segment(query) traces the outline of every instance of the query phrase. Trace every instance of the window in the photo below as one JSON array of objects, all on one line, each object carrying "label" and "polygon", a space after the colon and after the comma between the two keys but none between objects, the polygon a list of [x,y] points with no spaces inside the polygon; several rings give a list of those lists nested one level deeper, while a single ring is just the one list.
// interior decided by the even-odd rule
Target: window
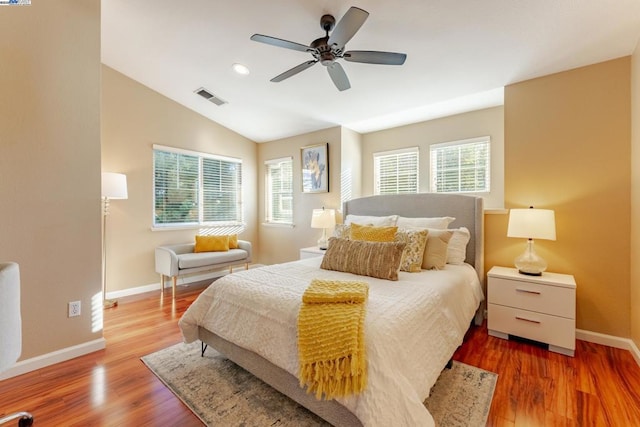
[{"label": "window", "polygon": [[153,225],[159,227],[184,226],[238,225],[242,223],[242,161],[237,159],[154,145],[153,149],[154,163],[154,216]]},{"label": "window", "polygon": [[374,195],[391,194],[418,193],[418,156],[419,152],[417,147],[405,149],[374,153]]},{"label": "window", "polygon": [[431,191],[441,193],[490,192],[490,136],[431,145],[430,150],[431,174]]},{"label": "window", "polygon": [[266,223],[272,223],[293,224],[293,161],[292,157],[269,160],[265,162],[266,170],[265,188],[266,192],[265,202],[266,208]]}]

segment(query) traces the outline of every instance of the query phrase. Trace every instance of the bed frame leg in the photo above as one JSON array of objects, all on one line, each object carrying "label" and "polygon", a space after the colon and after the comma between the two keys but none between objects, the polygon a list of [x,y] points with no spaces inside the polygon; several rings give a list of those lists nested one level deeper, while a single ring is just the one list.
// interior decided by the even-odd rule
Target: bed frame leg
[{"label": "bed frame leg", "polygon": [[447,363],[445,367],[447,369],[451,369],[453,365],[453,359],[450,359]]},{"label": "bed frame leg", "polygon": [[201,343],[201,357],[204,357],[204,354],[208,346],[206,343],[202,342]]}]

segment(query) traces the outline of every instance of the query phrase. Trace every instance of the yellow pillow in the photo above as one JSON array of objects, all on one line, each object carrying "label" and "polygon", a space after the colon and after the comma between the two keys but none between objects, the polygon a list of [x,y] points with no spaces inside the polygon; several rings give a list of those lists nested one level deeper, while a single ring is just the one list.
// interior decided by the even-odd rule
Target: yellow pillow
[{"label": "yellow pillow", "polygon": [[375,242],[393,242],[397,231],[398,227],[394,226],[380,226],[378,227],[374,226],[362,225],[355,223],[351,223],[350,238],[352,240],[357,240]]},{"label": "yellow pillow", "polygon": [[195,253],[202,252],[206,252],[229,251],[229,235],[218,236],[214,235],[208,236],[195,235],[195,246],[194,251]]},{"label": "yellow pillow", "polygon": [[238,249],[238,236],[237,234],[233,234],[228,236],[229,238],[229,249]]}]

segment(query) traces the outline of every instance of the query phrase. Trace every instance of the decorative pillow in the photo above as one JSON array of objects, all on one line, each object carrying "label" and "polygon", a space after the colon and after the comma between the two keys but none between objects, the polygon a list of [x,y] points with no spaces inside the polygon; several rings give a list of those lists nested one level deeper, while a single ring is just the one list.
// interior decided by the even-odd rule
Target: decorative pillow
[{"label": "decorative pillow", "polygon": [[209,235],[205,236],[197,235],[195,237],[195,245],[194,252],[206,252],[229,251],[229,235]]},{"label": "decorative pillow", "polygon": [[348,214],[344,222],[347,226],[352,223],[365,224],[369,224],[375,226],[395,226],[398,219],[398,215],[382,216],[365,216]]},{"label": "decorative pillow", "polygon": [[450,217],[445,217],[417,218],[398,217],[397,223],[396,225],[401,228],[407,228],[411,227],[416,228],[447,229],[450,223],[456,219],[454,217]]},{"label": "decorative pillow", "polygon": [[406,244],[399,242],[375,242],[341,239],[330,237],[328,248],[323,258],[321,266],[322,269],[345,272],[389,280],[397,281],[400,264]]},{"label": "decorative pillow", "polygon": [[334,229],[334,237],[340,238],[344,238],[349,239],[350,237],[351,230],[351,226],[346,224],[336,224],[336,225]]},{"label": "decorative pillow", "polygon": [[394,226],[373,226],[361,225],[357,223],[350,223],[350,240],[361,240],[375,242],[393,242],[397,231],[398,227]]},{"label": "decorative pillow", "polygon": [[453,234],[448,244],[447,255],[447,264],[464,264],[466,257],[466,249],[467,245],[470,240],[470,231],[465,227],[461,227],[457,229],[452,229]]},{"label": "decorative pillow", "polygon": [[236,234],[231,234],[233,235],[229,235],[229,249],[237,249],[239,248],[238,243],[238,235]]},{"label": "decorative pillow", "polygon": [[453,234],[453,230],[429,229],[426,246],[423,258],[422,269],[434,269],[438,270],[444,268],[446,264],[448,244]]},{"label": "decorative pillow", "polygon": [[406,243],[406,245],[402,259],[400,270],[410,272],[420,272],[421,270],[428,234],[428,229],[419,230],[397,230],[395,241]]}]

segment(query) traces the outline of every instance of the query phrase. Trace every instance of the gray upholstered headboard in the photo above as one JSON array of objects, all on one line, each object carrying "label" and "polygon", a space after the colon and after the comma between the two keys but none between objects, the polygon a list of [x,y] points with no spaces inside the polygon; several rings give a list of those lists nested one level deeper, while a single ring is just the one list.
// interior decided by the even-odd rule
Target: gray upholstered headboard
[{"label": "gray upholstered headboard", "polygon": [[432,217],[451,216],[457,219],[451,223],[450,228],[466,227],[470,230],[471,238],[467,247],[466,262],[474,266],[481,283],[483,283],[484,269],[484,225],[483,202],[482,197],[454,194],[419,193],[415,194],[384,195],[365,197],[344,202],[343,209],[344,218],[349,214],[383,216],[393,214],[406,217]]}]

